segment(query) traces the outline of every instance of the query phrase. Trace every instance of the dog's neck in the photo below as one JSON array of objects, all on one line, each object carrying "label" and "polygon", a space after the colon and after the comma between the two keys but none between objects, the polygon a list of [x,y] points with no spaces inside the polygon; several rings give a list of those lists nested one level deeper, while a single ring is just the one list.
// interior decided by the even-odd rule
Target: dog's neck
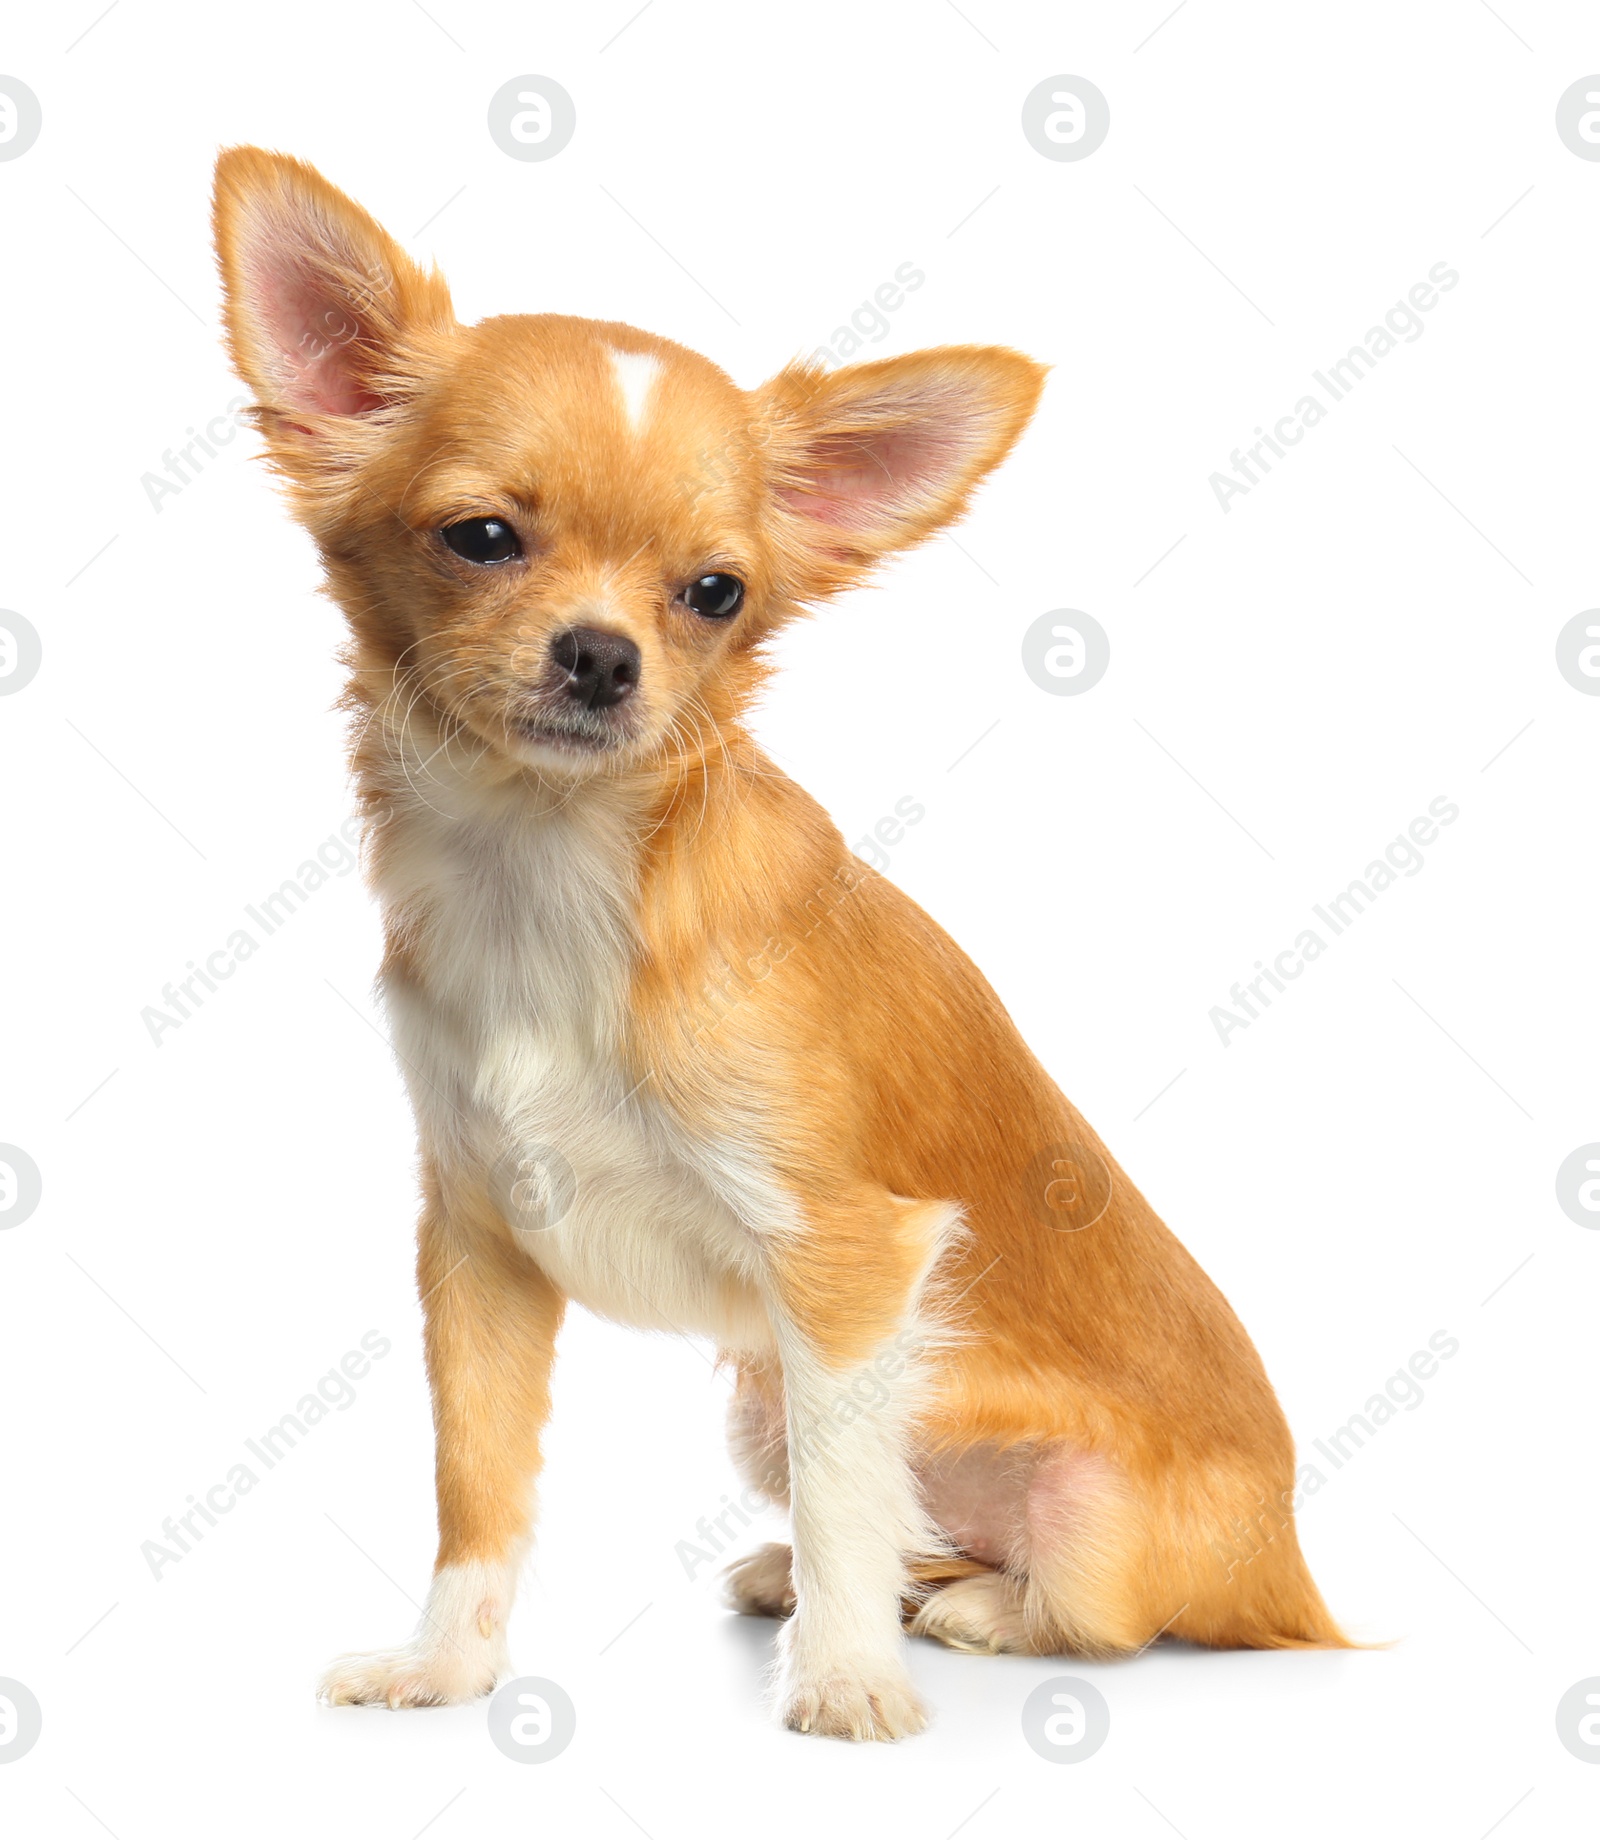
[{"label": "dog's neck", "polygon": [[693,752],[642,762],[626,770],[563,781],[522,768],[407,695],[386,700],[358,693],[354,764],[366,824],[368,876],[385,914],[390,968],[428,987],[460,1017],[493,1012],[559,1014],[572,1038],[616,1044],[626,1035],[623,1004],[631,975],[647,973],[692,1005],[723,959],[725,937],[766,938],[766,909],[827,887],[840,845],[827,821],[765,756],[737,721],[699,727]]}]

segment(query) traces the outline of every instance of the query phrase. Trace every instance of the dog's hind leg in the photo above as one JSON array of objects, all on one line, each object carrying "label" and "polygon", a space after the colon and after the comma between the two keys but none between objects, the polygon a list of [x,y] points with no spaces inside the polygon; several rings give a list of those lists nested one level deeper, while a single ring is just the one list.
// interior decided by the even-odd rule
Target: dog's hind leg
[{"label": "dog's hind leg", "polygon": [[1040,1465],[1030,1485],[1027,1508],[1025,1623],[1028,1652],[1110,1657],[1139,1651],[1163,1634],[1224,1648],[1349,1647],[1326,1608],[1300,1555],[1292,1517],[1292,1487],[1253,1486],[1244,1473],[1226,1465],[1178,1460],[1143,1478],[1107,1456],[1058,1447]]},{"label": "dog's hind leg", "polygon": [[724,1588],[728,1604],[742,1614],[783,1618],[793,1613],[796,1601],[793,1581],[791,1548],[787,1543],[776,1542],[765,1544],[729,1565],[724,1576]]}]

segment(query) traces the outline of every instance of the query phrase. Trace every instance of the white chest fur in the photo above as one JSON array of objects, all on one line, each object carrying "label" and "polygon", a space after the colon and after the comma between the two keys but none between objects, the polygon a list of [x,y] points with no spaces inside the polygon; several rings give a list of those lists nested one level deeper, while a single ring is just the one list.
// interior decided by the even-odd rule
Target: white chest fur
[{"label": "white chest fur", "polygon": [[396,1044],[408,1076],[423,1146],[446,1174],[486,1183],[515,1227],[519,1243],[569,1295],[601,1314],[644,1327],[708,1334],[729,1347],[762,1347],[769,1335],[752,1283],[759,1233],[784,1211],[782,1198],[728,1146],[689,1134],[651,1092],[651,1073],[625,1057],[639,820],[624,794],[605,785],[582,787],[574,798],[537,797],[524,786],[486,788],[443,776],[397,809],[385,842],[378,892],[404,929],[416,978],[388,991]]}]

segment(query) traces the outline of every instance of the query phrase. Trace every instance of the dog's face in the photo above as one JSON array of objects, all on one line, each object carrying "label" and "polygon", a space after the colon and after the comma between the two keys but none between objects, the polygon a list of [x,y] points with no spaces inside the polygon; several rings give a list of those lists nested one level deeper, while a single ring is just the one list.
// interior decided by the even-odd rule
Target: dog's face
[{"label": "dog's face", "polygon": [[500,760],[552,777],[607,772],[697,746],[742,706],[759,675],[758,644],[800,606],[860,578],[884,555],[922,539],[959,514],[975,482],[1004,456],[1032,412],[1043,377],[1038,365],[1001,348],[950,348],[829,373],[797,365],[750,393],[696,353],[623,325],[551,316],[511,317],[460,326],[440,277],[422,273],[362,211],[298,161],[237,148],[219,162],[216,216],[231,343],[238,368],[257,393],[259,420],[358,638],[362,669],[391,678],[389,692],[425,697]]},{"label": "dog's face", "polygon": [[549,317],[496,319],[449,335],[442,368],[374,453],[335,542],[378,605],[396,616],[384,650],[408,658],[434,698],[490,745],[548,772],[584,773],[661,748],[676,727],[686,740],[712,713],[704,699],[730,651],[744,648],[773,596],[774,563],[761,515],[761,462],[745,397],[708,361],[625,328]]}]

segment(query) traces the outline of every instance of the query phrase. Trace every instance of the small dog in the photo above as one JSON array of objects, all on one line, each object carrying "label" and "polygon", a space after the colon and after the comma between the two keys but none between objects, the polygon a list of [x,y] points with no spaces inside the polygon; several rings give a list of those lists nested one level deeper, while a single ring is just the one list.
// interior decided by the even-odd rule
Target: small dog
[{"label": "small dog", "polygon": [[1214,1647],[1346,1647],[1306,1568],[1294,1533],[1292,1441],[1256,1352],[1232,1311],[1034,1059],[985,979],[913,901],[854,857],[827,816],[760,752],[743,723],[783,624],[950,524],[1024,430],[1042,390],[1043,368],[1010,349],[952,346],[830,371],[797,363],[748,393],[702,356],[623,324],[547,315],[458,324],[442,277],[422,271],[365,212],[297,159],[235,147],[219,161],[214,215],[230,346],[268,448],[352,628],[353,765],[388,942],[381,983],[418,1121],[424,1198],[418,1265],[437,1441],[438,1559],[424,1616],[408,1646],[335,1661],[321,1691],[333,1703],[442,1704],[486,1694],[508,1670],[506,1627],[530,1527],[555,1340],[568,1298],[621,1322],[712,1338],[736,1373],[729,1437],[743,1475],[791,1513],[793,1547],[764,1547],[729,1574],[736,1608],[783,1617],[778,1715],[799,1731],[893,1740],[926,1723],[904,1661],[903,1627],[968,1652],[1121,1656],[1171,1634]]}]

